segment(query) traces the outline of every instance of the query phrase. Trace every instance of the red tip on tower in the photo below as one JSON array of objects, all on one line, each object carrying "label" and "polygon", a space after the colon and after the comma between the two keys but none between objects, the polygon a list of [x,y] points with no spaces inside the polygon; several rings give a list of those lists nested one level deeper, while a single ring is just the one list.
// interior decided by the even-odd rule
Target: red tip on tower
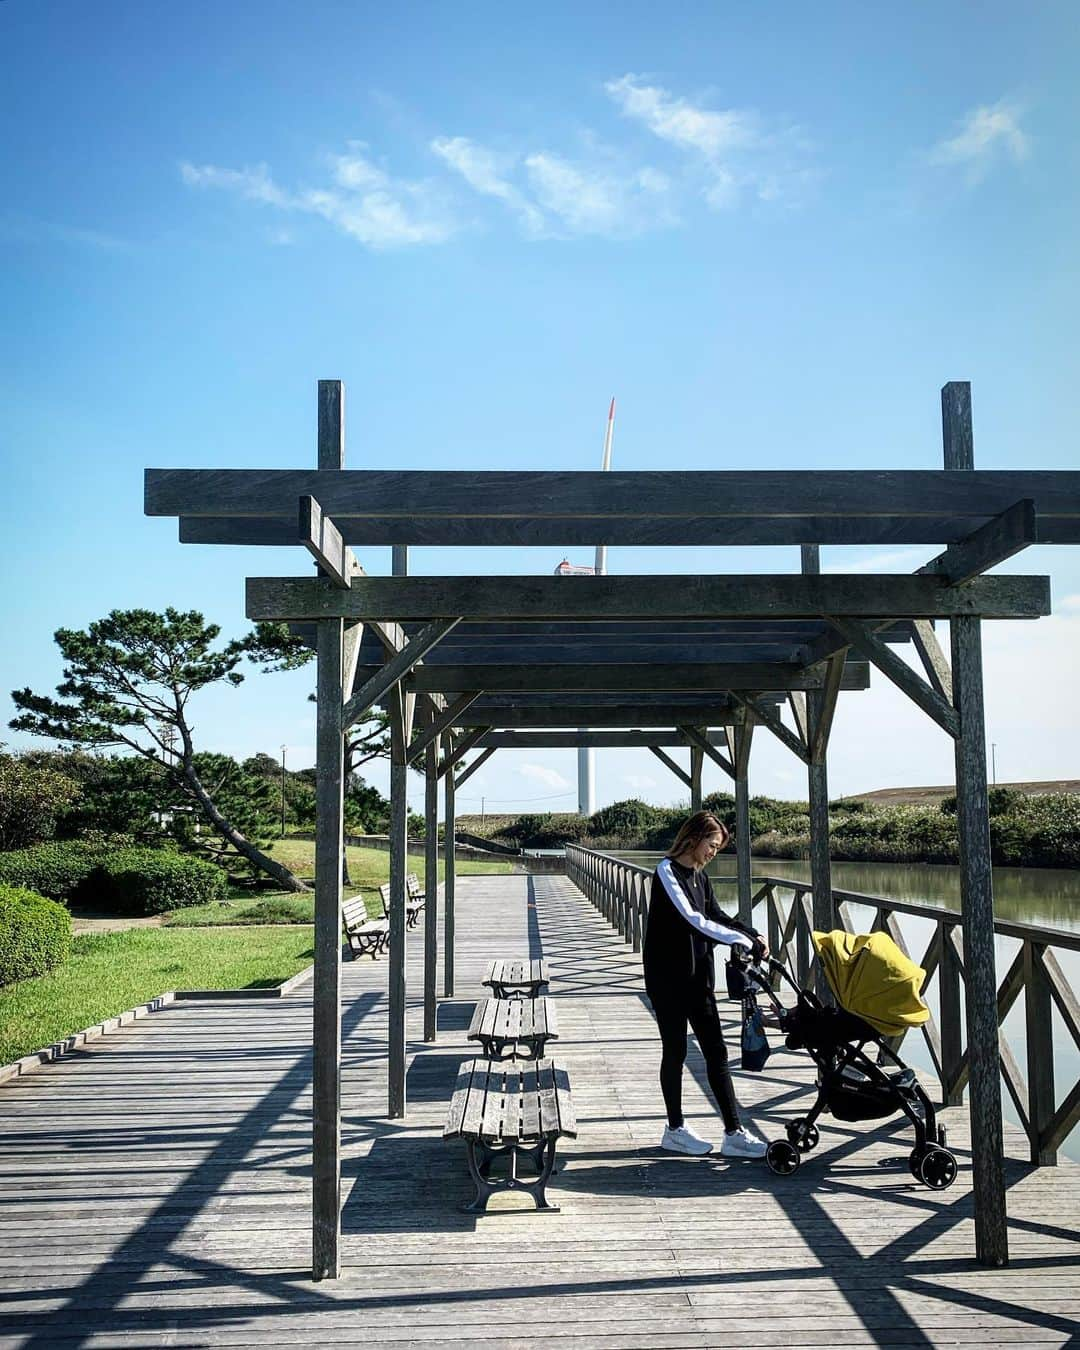
[{"label": "red tip on tower", "polygon": [[609,409],[608,421],[612,421],[615,414],[615,397],[612,397]]}]

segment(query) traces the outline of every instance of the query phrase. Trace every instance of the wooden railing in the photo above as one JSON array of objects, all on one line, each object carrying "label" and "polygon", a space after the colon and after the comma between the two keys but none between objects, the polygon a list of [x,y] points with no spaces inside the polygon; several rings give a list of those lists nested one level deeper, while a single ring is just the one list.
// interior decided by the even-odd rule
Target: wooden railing
[{"label": "wooden railing", "polygon": [[[998,987],[999,1060],[1002,1077],[1029,1142],[1031,1161],[1038,1165],[1056,1164],[1060,1146],[1080,1119],[1080,1076],[1058,1104],[1055,1092],[1055,1055],[1052,1008],[1056,1004],[1064,1030],[1080,1050],[1080,1006],[1053,950],[1080,952],[1080,934],[1003,920],[995,922],[995,934],[1019,941],[1019,947]],[[962,982],[965,977],[961,915],[947,908],[905,902],[833,888],[832,894],[837,926],[851,932],[868,930],[854,918],[853,907],[866,907],[875,912],[869,931],[885,930],[908,955],[912,955],[901,927],[900,915],[932,923],[930,942],[917,962],[926,972],[924,994],[936,975],[938,1012],[920,1028],[940,1084],[943,1105],[959,1105],[968,1077],[968,1061],[963,1042]],[[636,951],[640,951],[647,923],[652,869],[575,845],[566,845],[566,874]],[[755,877],[751,904],[757,928],[765,934],[774,956],[788,962],[802,986],[814,978],[816,961],[812,943],[812,888],[808,882],[768,876]],[[1002,1024],[1022,993],[1025,1007],[1026,1078],[1006,1038]],[[734,878],[718,878],[713,884],[734,884]]]}]

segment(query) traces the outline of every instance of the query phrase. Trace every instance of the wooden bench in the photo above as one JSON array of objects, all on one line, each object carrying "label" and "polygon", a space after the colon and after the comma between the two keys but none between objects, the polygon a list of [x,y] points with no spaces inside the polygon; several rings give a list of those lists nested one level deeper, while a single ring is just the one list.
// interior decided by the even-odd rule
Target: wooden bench
[{"label": "wooden bench", "polygon": [[410,900],[419,903],[422,909],[426,899],[426,891],[421,888],[419,881],[418,875],[414,873],[408,873],[406,876],[406,882],[407,894]]},{"label": "wooden bench", "polygon": [[[491,1195],[506,1190],[523,1190],[532,1197],[538,1210],[557,1211],[559,1207],[547,1201],[545,1187],[554,1169],[557,1141],[561,1136],[576,1137],[576,1120],[566,1070],[556,1061],[541,1059],[519,1065],[476,1059],[461,1063],[444,1131],[444,1139],[464,1138],[469,1170],[476,1189],[475,1199],[464,1207],[467,1212],[484,1213]],[[492,1162],[504,1156],[509,1160],[508,1176],[492,1178]],[[522,1180],[517,1172],[523,1160],[538,1174],[533,1182]]]},{"label": "wooden bench", "polygon": [[542,959],[533,960],[523,959],[493,960],[489,965],[482,984],[492,989],[494,996],[498,999],[517,997],[535,998],[543,987],[548,985],[546,962]]},{"label": "wooden bench", "polygon": [[[414,927],[424,907],[423,901],[417,901],[406,894],[406,921],[408,929]],[[390,913],[390,883],[384,883],[378,887],[384,915],[389,921]]]},{"label": "wooden bench", "polygon": [[559,1036],[554,1002],[545,997],[536,998],[484,999],[477,1003],[467,1035],[467,1039],[480,1041],[484,1054],[491,1058],[502,1059],[509,1048],[511,1057],[517,1057],[522,1046],[526,1055],[538,1060],[543,1057],[546,1042]]},{"label": "wooden bench", "polygon": [[360,895],[342,902],[341,910],[343,924],[349,945],[355,957],[366,954],[375,959],[389,947],[390,926],[388,919],[369,919],[365,903]]}]

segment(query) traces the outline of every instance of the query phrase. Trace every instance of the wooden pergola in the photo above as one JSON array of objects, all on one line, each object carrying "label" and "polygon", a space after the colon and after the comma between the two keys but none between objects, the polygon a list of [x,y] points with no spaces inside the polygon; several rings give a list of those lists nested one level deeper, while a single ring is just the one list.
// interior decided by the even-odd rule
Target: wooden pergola
[{"label": "wooden pergola", "polygon": [[[975,471],[969,384],[952,382],[942,389],[943,471],[552,472],[486,473],[345,470],[343,385],[319,381],[317,470],[146,470],[145,511],[179,517],[180,542],[305,546],[319,565],[315,578],[248,578],[247,617],[291,623],[318,655],[314,1041],[313,1278],[340,1273],[340,918],[344,731],[377,705],[389,710],[391,723],[389,1115],[406,1114],[406,777],[410,764],[425,771],[428,898],[425,917],[424,1037],[435,1039],[438,965],[437,821],[440,780],[445,794],[443,997],[454,995],[454,791],[500,747],[647,746],[687,787],[696,808],[706,756],[734,780],[739,908],[746,918],[751,906],[748,767],[755,727],[774,735],[807,766],[814,927],[833,928],[828,831],[827,744],[839,692],[867,688],[871,665],[899,687],[955,741],[969,1056],[977,1256],[991,1266],[1007,1260],[981,648],[981,620],[1035,618],[1051,612],[1047,577],[982,574],[1032,542],[1080,543],[1080,472]],[[409,545],[687,545],[800,545],[801,572],[781,575],[410,576]],[[821,545],[940,545],[939,555],[913,575],[821,574]],[[352,552],[355,545],[392,545],[393,576],[368,577]],[[951,662],[934,636],[937,619],[950,622]],[[689,750],[688,769],[667,752]],[[896,653],[909,643],[918,667]]]}]

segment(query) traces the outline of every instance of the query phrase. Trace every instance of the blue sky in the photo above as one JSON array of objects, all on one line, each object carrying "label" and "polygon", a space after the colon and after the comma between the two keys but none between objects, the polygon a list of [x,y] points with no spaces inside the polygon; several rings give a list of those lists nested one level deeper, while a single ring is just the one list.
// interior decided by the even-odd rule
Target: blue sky
[{"label": "blue sky", "polygon": [[[621,468],[937,467],[940,463],[939,386],[951,378],[972,380],[979,467],[1076,467],[1078,12],[1073,4],[625,5],[473,6],[9,0],[0,4],[0,105],[5,127],[0,224],[5,311],[0,362],[7,583],[0,692],[25,685],[50,690],[60,676],[52,630],[83,625],[117,606],[199,607],[230,635],[244,631],[242,577],[306,571],[301,555],[178,546],[173,523],[141,516],[143,466],[293,467],[314,464],[315,380],[344,378],[351,467],[598,467],[608,398],[619,397],[614,463]],[[1005,568],[1052,575],[1056,616],[1035,626],[987,626],[987,693],[1000,779],[1076,777],[1080,746],[1070,675],[1080,636],[1080,557],[1038,548]],[[833,791],[949,780],[952,749],[943,734],[881,683],[842,702],[833,738]],[[210,695],[195,710],[201,744],[242,755],[287,744],[292,765],[313,760],[306,677],[252,676],[240,691]],[[573,756],[499,754],[463,790],[494,805],[573,806]],[[797,550],[610,550],[611,571],[794,571]],[[550,572],[563,550],[414,550],[414,571]],[[677,800],[681,789],[650,756],[619,752],[598,756],[598,796]],[[763,736],[752,767],[754,790],[802,796],[801,766]],[[929,551],[831,550],[827,568],[911,571]],[[372,572],[390,569],[386,549],[361,557]],[[1017,687],[1036,674],[1041,696],[1033,704]]]}]

